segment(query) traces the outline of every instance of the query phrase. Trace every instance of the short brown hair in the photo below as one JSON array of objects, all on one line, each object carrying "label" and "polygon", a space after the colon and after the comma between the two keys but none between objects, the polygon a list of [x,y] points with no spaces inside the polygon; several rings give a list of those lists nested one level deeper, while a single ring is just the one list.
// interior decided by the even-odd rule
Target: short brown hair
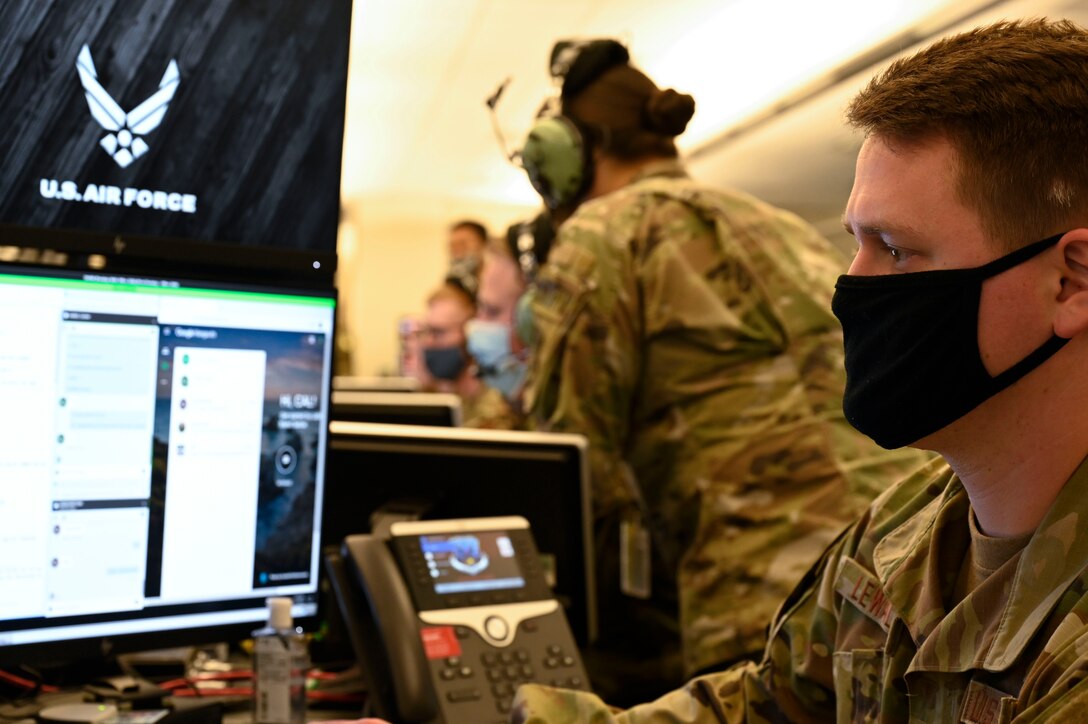
[{"label": "short brown hair", "polygon": [[486,244],[489,234],[485,225],[478,221],[471,219],[464,219],[453,223],[450,227],[450,232],[463,229],[470,231],[478,237],[482,245]]},{"label": "short brown hair", "polygon": [[460,285],[446,281],[429,295],[426,300],[426,305],[429,307],[436,302],[447,299],[453,301],[461,306],[467,313],[468,318],[474,316],[476,312],[476,304],[471,294]]},{"label": "short brown hair", "polygon": [[948,139],[957,154],[957,190],[960,200],[979,214],[986,230],[998,245],[1009,250],[1086,223],[1088,216],[1088,31],[1070,21],[1035,20],[1000,22],[940,40],[917,54],[897,61],[871,82],[850,104],[846,115],[851,125],[892,144],[910,145],[934,138]]}]

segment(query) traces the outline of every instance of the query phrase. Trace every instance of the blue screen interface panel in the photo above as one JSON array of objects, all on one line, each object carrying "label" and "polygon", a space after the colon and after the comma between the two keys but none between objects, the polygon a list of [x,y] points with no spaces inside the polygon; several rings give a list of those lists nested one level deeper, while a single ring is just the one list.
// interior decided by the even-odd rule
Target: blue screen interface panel
[{"label": "blue screen interface panel", "polygon": [[505,532],[478,532],[470,534],[440,535],[421,535],[419,542],[425,563],[432,580],[434,591],[438,594],[449,594],[524,588],[526,584],[520,569],[511,538]]},{"label": "blue screen interface panel", "polygon": [[0,415],[0,646],[263,621],[266,596],[293,595],[296,616],[316,612],[317,571],[335,303],[332,293],[64,272],[36,272],[0,265],[0,395],[9,414]]}]

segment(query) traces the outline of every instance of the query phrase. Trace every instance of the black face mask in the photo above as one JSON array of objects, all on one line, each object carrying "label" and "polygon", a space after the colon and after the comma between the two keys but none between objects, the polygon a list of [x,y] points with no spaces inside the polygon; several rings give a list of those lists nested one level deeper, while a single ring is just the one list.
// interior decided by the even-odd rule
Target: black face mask
[{"label": "black face mask", "polygon": [[468,361],[465,353],[461,346],[437,348],[423,348],[424,364],[431,375],[437,379],[451,381],[456,380],[465,368]]},{"label": "black face mask", "polygon": [[953,422],[1041,365],[1069,340],[1054,336],[1008,370],[993,377],[984,368],[978,344],[978,314],[983,281],[1018,265],[1056,244],[1062,233],[1013,252],[980,267],[875,276],[842,275],[838,280],[831,307],[843,326],[845,352],[846,386],[843,404],[845,416],[852,425],[884,448],[892,449],[913,443]]}]

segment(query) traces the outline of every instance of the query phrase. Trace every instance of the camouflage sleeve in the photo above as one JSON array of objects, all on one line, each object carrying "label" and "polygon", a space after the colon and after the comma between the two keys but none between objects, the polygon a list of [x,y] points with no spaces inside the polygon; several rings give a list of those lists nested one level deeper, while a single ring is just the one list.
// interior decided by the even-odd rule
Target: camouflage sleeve
[{"label": "camouflage sleeve", "polygon": [[[1014,721],[1035,722],[1063,722],[1083,720],[1088,707],[1088,614],[1082,604],[1066,615],[1048,642],[1026,678],[1021,693],[1022,698],[1035,699],[1033,704],[1019,714]],[[1082,597],[1081,604],[1086,603]]]},{"label": "camouflage sleeve", "polygon": [[[1088,679],[1080,678],[1075,685],[1052,692],[1012,721],[1017,722],[1032,722],[1036,724],[1064,723],[1082,720],[1088,708]],[[1080,676],[1085,676],[1083,670]]]},{"label": "camouflage sleeve", "polygon": [[523,422],[520,416],[511,404],[507,401],[502,392],[492,387],[486,386],[476,397],[462,397],[463,427],[478,429],[516,430],[523,429]]},{"label": "camouflage sleeve", "polygon": [[626,724],[718,722],[732,724],[739,722],[824,722],[836,720],[836,701],[832,664],[838,626],[836,579],[841,560],[854,554],[867,521],[863,520],[843,533],[826,552],[782,605],[771,627],[771,637],[760,664],[744,663],[722,672],[701,676],[655,701],[620,712],[608,707],[600,698],[590,693],[531,685],[522,686],[518,692],[511,721],[516,723],[571,722],[612,722]]},{"label": "camouflage sleeve", "polygon": [[[519,724],[555,724],[560,722],[606,724],[692,724],[755,721],[771,721],[759,715],[748,715],[755,711],[744,700],[748,688],[753,685],[752,694],[761,700],[758,666],[747,662],[724,672],[698,677],[679,689],[670,693],[651,703],[620,711],[610,708],[596,696],[588,693],[541,686],[524,686],[520,688],[512,722]],[[721,691],[730,691],[728,699],[721,699]]]},{"label": "camouflage sleeve", "polygon": [[622,446],[628,435],[632,401],[639,374],[639,301],[630,264],[622,248],[613,244],[604,219],[582,214],[565,223],[536,284],[532,307],[537,335],[525,400],[534,427],[548,431],[580,433],[588,439],[595,514],[599,516],[632,503],[631,481],[623,463]]},{"label": "camouflage sleeve", "polygon": [[548,724],[586,722],[617,724],[737,724],[743,722],[761,723],[782,721],[801,722],[834,721],[834,708],[817,714],[778,707],[767,687],[769,666],[747,662],[723,672],[701,676],[690,681],[683,687],[663,696],[656,701],[621,711],[609,707],[597,696],[589,693],[527,684],[519,689],[512,720],[516,724]]}]

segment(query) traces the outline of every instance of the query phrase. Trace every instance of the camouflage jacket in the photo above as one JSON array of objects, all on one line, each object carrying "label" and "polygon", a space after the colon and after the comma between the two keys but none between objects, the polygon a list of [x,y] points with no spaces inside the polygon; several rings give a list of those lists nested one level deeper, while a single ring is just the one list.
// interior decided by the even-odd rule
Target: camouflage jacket
[{"label": "camouflage jacket", "polygon": [[522,689],[516,722],[737,722],[744,721],[933,722],[1084,721],[1088,708],[1088,533],[1080,516],[1088,516],[1088,458],[1072,476],[1026,546],[963,598],[955,601],[952,594],[969,543],[969,499],[960,482],[942,462],[935,461],[876,501],[869,512],[827,551],[816,568],[780,608],[762,661],[701,677],[659,700],[615,716],[593,695],[539,687]]},{"label": "camouflage jacket", "polygon": [[678,161],[654,164],[628,186],[582,205],[563,226],[536,283],[532,305],[537,337],[524,404],[533,424],[544,430],[581,433],[589,438],[594,507],[598,516],[623,507],[639,509],[676,585],[685,670],[689,672],[762,651],[766,628],[776,607],[825,547],[879,493],[926,460],[917,451],[883,451],[848,425],[840,409],[844,382],[841,330],[829,307],[834,283],[845,268],[845,258],[800,218],[741,193],[709,190],[688,178]]},{"label": "camouflage jacket", "polygon": [[524,428],[524,421],[522,416],[506,398],[501,391],[493,387],[483,385],[481,392],[474,396],[462,396],[462,426],[467,428],[486,429],[515,430]]}]

